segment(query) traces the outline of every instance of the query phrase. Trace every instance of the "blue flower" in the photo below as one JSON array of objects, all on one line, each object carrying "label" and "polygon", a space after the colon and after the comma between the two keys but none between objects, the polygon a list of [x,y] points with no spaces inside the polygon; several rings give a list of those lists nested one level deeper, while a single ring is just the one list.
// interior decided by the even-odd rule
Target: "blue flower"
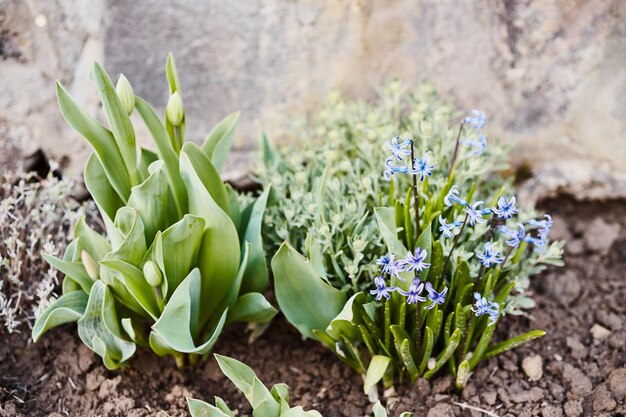
[{"label": "blue flower", "polygon": [[383,174],[384,179],[388,181],[390,180],[391,176],[395,174],[396,173],[407,173],[409,169],[405,166],[398,166],[392,165],[394,158],[390,157],[386,159],[385,164],[386,168]]},{"label": "blue flower", "polygon": [[468,204],[466,207],[466,212],[470,225],[475,226],[476,223],[484,223],[488,221],[481,216],[491,213],[491,209],[479,209],[479,206],[483,204],[483,201],[478,201],[469,206]]},{"label": "blue flower", "polygon": [[424,288],[424,284],[420,282],[419,278],[414,278],[408,292],[401,289],[397,287],[397,291],[404,296],[407,297],[407,303],[410,304],[417,304],[415,303],[426,301],[426,298],[420,296]]},{"label": "blue flower", "polygon": [[458,227],[462,225],[462,222],[458,221],[452,221],[454,222],[448,224],[445,219],[444,220],[440,214],[439,217],[439,222],[441,225],[439,228],[445,238],[451,238],[455,236],[454,231],[453,229]]},{"label": "blue flower", "polygon": [[544,215],[545,220],[530,220],[526,223],[528,224],[539,227],[538,233],[540,237],[547,240],[547,237],[553,225],[553,221],[551,216],[547,214]]},{"label": "blue flower", "polygon": [[417,246],[414,253],[408,252],[405,259],[402,262],[404,266],[406,271],[416,271],[420,272],[425,269],[430,267],[430,263],[423,262],[425,261],[427,255],[427,251]]},{"label": "blue flower", "polygon": [[500,308],[498,303],[488,301],[477,292],[474,293],[475,305],[471,309],[472,312],[474,312],[476,317],[479,317],[485,315],[489,315],[489,321],[488,325],[492,325],[495,324],[498,318]]},{"label": "blue flower", "polygon": [[459,197],[459,195],[458,186],[455,185],[449,190],[447,194],[444,198],[444,204],[449,207],[454,205],[456,202],[456,204],[460,204],[462,206],[468,206],[468,203],[464,200]]},{"label": "blue flower", "polygon": [[370,290],[370,294],[376,295],[376,300],[380,301],[383,297],[389,299],[390,297],[390,293],[397,289],[394,287],[389,287],[387,286],[383,277],[380,276],[375,278],[374,283],[375,281],[376,289],[374,290]]},{"label": "blue flower", "polygon": [[425,308],[430,310],[430,309],[434,308],[436,304],[442,305],[445,301],[445,296],[447,292],[448,288],[446,287],[439,293],[433,288],[431,283],[427,282],[425,285],[425,288],[428,293],[428,298],[433,302]]},{"label": "blue flower", "polygon": [[393,263],[394,255],[390,255],[392,256],[383,256],[377,259],[376,262],[377,265],[382,266],[382,273],[385,274],[389,274],[391,265]]},{"label": "blue flower", "polygon": [[499,228],[502,233],[510,239],[505,242],[511,247],[515,248],[519,247],[521,241],[525,240],[526,234],[523,224],[517,222],[518,230],[516,231],[505,226],[500,226]]},{"label": "blue flower", "polygon": [[469,124],[472,128],[477,129],[481,129],[485,127],[487,120],[485,113],[479,110],[474,109],[470,112],[474,115],[472,116],[468,116],[464,118],[464,123]]},{"label": "blue flower", "polygon": [[430,176],[434,168],[434,164],[428,164],[427,156],[425,153],[422,158],[424,159],[416,158],[414,162],[415,164],[415,169],[409,170],[409,173],[414,174],[420,174],[420,181],[424,182],[426,176]]},{"label": "blue flower", "polygon": [[519,209],[515,207],[516,197],[513,195],[508,203],[506,197],[502,196],[498,199],[497,208],[493,208],[493,212],[499,217],[503,219],[510,219],[514,215],[519,212]]},{"label": "blue flower", "polygon": [[493,247],[491,242],[486,242],[483,247],[483,251],[477,251],[476,255],[478,259],[480,259],[482,265],[487,268],[491,267],[494,264],[499,264],[503,262],[503,258],[500,256],[500,252],[496,251]]},{"label": "blue flower", "polygon": [[411,154],[411,150],[406,148],[411,145],[412,141],[413,140],[409,139],[403,142],[399,143],[400,136],[395,136],[397,137],[392,138],[390,142],[387,145],[392,155],[396,157],[399,160],[403,160],[402,156],[407,156]]},{"label": "blue flower", "polygon": [[475,148],[472,152],[469,153],[469,156],[479,156],[483,154],[486,149],[487,145],[487,139],[483,134],[479,133],[477,135],[478,139],[476,140],[470,137],[465,138],[463,142],[465,144],[471,146]]}]

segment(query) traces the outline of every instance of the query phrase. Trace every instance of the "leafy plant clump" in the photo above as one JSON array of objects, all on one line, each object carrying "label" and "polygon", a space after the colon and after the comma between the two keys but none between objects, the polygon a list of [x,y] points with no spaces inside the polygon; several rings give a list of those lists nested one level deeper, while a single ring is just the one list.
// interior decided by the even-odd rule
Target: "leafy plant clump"
[{"label": "leafy plant clump", "polygon": [[[61,259],[50,254],[43,255],[50,264],[66,275],[62,285],[63,295],[53,302],[37,319],[32,334],[35,342],[50,328],[69,322],[77,322],[79,336],[87,346],[101,356],[106,367],[112,370],[125,363],[134,354],[137,345],[151,348],[158,355],[172,355],[180,366],[208,354],[225,325],[232,322],[266,322],[276,313],[261,293],[267,286],[268,277],[261,237],[261,224],[268,192],[243,208],[237,193],[220,179],[219,174],[231,145],[239,114],[230,114],[210,133],[201,147],[184,141],[185,117],[178,75],[171,54],[166,66],[170,97],[163,122],[148,103],[135,95],[129,82],[121,75],[116,88],[99,64],[94,64],[92,78],[97,88],[109,127],[105,127],[78,105],[61,85],[57,84],[59,106],[67,122],[90,143],[94,150],[87,162],[84,173],[85,183],[101,214],[106,230],[106,237],[95,232],[80,218],[74,226],[74,239]],[[156,145],[157,153],[136,146],[134,128],[128,115],[135,111],[148,128]]]},{"label": "leafy plant clump", "polygon": [[[268,389],[258,378],[252,369],[243,363],[232,358],[215,354],[218,364],[224,375],[234,383],[239,390],[243,393],[253,410],[252,414],[256,417],[321,417],[322,415],[317,410],[305,411],[301,406],[293,407],[289,406],[289,387],[283,383],[279,383]],[[216,396],[214,405],[195,399],[188,398],[188,405],[192,417],[232,417],[236,415],[221,398]],[[374,417],[387,417],[387,410],[378,402],[373,407]],[[405,412],[399,417],[410,417],[411,413]]]},{"label": "leafy plant clump", "polygon": [[[482,159],[487,147],[483,131],[486,123],[485,114],[475,110],[472,115],[462,118],[452,145],[438,146],[440,142],[424,135],[415,140],[395,137],[385,144],[388,154],[380,157],[378,172],[388,182],[386,206],[373,209],[379,235],[388,249],[369,256],[372,268],[368,286],[339,286],[329,276],[319,242],[309,236],[306,241],[307,260],[288,241],[284,243],[272,260],[277,300],[286,317],[304,335],[321,341],[356,371],[365,375],[365,391],[370,392],[381,379],[386,387],[406,378],[413,382],[420,376],[428,379],[442,369],[456,377],[457,387],[462,388],[479,361],[543,335],[543,331],[535,330],[498,344],[490,344],[497,323],[505,313],[520,314],[520,307],[531,305],[524,294],[529,276],[544,268],[546,264],[561,265],[562,242],[549,243],[548,234],[552,225],[551,216],[535,220],[533,212],[523,213],[516,206],[516,198],[505,195],[509,186],[494,178],[490,184],[462,168],[469,158]],[[322,177],[317,191],[318,203],[322,203],[326,178]],[[463,143],[479,149],[463,157]],[[450,158],[436,157],[438,149],[450,149]],[[519,293],[517,297],[510,297],[513,290]]]},{"label": "leafy plant clump", "polygon": [[67,236],[72,224],[83,214],[92,217],[95,213],[95,207],[89,204],[82,205],[71,197],[74,184],[70,182],[56,178],[50,174],[45,178],[40,178],[34,173],[18,172],[6,172],[0,178],[0,279],[0,332],[12,333],[21,331],[25,325],[32,325],[32,320],[46,308],[59,286],[57,271],[49,267],[40,256],[42,251],[57,254],[64,251],[69,241]]}]

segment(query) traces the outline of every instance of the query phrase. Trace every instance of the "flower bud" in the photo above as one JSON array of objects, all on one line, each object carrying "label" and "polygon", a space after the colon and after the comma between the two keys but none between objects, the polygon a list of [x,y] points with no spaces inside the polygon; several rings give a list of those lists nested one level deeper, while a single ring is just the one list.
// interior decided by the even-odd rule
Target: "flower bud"
[{"label": "flower bud", "polygon": [[145,279],[151,287],[156,287],[162,284],[162,274],[160,270],[156,264],[152,261],[147,261],[143,267],[143,271]]},{"label": "flower bud", "polygon": [[183,120],[184,112],[182,100],[177,90],[170,97],[166,109],[166,113],[167,117],[171,124],[175,126],[179,126]]},{"label": "flower bud", "polygon": [[130,83],[124,75],[121,73],[116,86],[116,91],[119,98],[122,104],[126,111],[129,115],[133,112],[135,105],[135,96],[134,92]]},{"label": "flower bud", "polygon": [[99,267],[96,261],[91,257],[87,251],[83,250],[81,252],[81,259],[84,267],[88,275],[91,279],[95,281],[99,279]]}]

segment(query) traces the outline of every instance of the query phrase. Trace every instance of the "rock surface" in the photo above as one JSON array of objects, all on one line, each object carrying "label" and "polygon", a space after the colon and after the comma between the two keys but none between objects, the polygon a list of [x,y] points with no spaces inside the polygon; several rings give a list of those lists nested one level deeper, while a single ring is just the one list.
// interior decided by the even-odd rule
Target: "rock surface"
[{"label": "rock surface", "polygon": [[427,79],[462,108],[483,108],[490,116],[490,137],[499,137],[518,148],[513,154],[516,162],[529,161],[536,176],[524,187],[527,199],[564,191],[581,198],[626,197],[626,145],[621,136],[626,127],[626,35],[626,2],[615,0],[565,2],[516,0],[491,4],[401,0],[387,3],[379,0],[320,2],[311,0],[254,2],[238,1],[229,2],[184,0],[137,2],[117,0],[65,1],[61,2],[0,0],[0,78],[3,83],[0,112],[12,136],[28,151],[41,147],[71,174],[80,173],[89,148],[66,127],[55,105],[53,79],[61,80],[80,103],[95,111],[98,103],[88,78],[92,59],[101,59],[114,78],[123,70],[138,93],[162,107],[166,101],[163,62],[168,50],[175,52],[181,73],[190,136],[200,140],[216,121],[234,109],[243,111],[242,123],[234,145],[239,149],[254,149],[261,128],[275,138],[284,135],[293,119],[314,110],[324,92],[341,87],[349,97],[372,99],[376,86],[397,75],[413,87],[419,80]]}]

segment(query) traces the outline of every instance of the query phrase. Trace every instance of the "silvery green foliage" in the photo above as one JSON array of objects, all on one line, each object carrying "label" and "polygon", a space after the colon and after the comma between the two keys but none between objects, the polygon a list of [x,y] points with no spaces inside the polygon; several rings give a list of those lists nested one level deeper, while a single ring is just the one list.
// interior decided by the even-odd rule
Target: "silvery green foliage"
[{"label": "silvery green foliage", "polygon": [[91,205],[81,205],[71,197],[74,184],[50,175],[45,178],[38,178],[36,173],[10,172],[0,176],[0,330],[8,332],[19,332],[23,324],[28,324],[45,309],[58,289],[57,271],[49,267],[40,256],[42,251],[57,254],[63,251],[69,242],[67,236],[72,224],[82,215],[89,214],[90,218],[95,212],[95,207]]},{"label": "silvery green foliage", "polygon": [[[77,322],[78,333],[84,344],[101,356],[106,367],[113,370],[128,361],[138,345],[148,347],[160,356],[173,355],[179,365],[208,354],[226,324],[234,322],[262,323],[271,319],[276,312],[261,293],[269,282],[261,235],[261,224],[268,192],[243,207],[236,192],[221,180],[219,173],[227,156],[238,119],[238,113],[232,114],[217,125],[201,146],[184,141],[185,119],[177,71],[170,54],[166,67],[170,95],[177,97],[165,109],[165,124],[146,101],[134,95],[128,81],[122,78],[116,89],[100,65],[94,64],[92,78],[98,91],[109,128],[103,125],[77,105],[64,88],[58,83],[57,93],[60,109],[67,122],[90,143],[94,150],[87,162],[84,175],[85,183],[99,210],[106,229],[106,236],[102,236],[88,226],[81,217],[74,226],[74,239],[61,258],[50,254],[43,255],[51,265],[65,274],[63,293],[37,319],[32,334],[35,342],[50,328],[69,322]],[[136,146],[134,128],[129,116],[135,110],[150,131],[157,153]]]},{"label": "silvery green foliage", "polygon": [[[388,153],[386,141],[393,136],[420,138],[416,142],[416,154],[421,155],[428,151],[435,168],[429,180],[432,186],[444,186],[453,151],[461,113],[439,97],[431,86],[423,83],[416,92],[408,92],[402,83],[395,81],[380,91],[380,98],[373,103],[343,100],[339,93],[330,93],[322,110],[309,125],[302,126],[289,141],[290,146],[272,148],[266,139],[264,146],[264,162],[257,172],[262,185],[272,185],[272,194],[267,208],[264,234],[268,253],[274,253],[285,240],[298,250],[308,255],[315,249],[324,255],[316,262],[334,287],[352,291],[361,290],[370,285],[370,277],[376,272],[371,260],[380,254],[382,243],[373,214],[373,208],[387,205],[399,196],[382,177],[381,166]],[[479,159],[472,155],[474,147],[462,144],[455,170],[461,192],[467,192],[474,181],[484,182],[480,189],[486,193],[492,192],[508,181],[492,174],[507,167],[505,147],[491,142]],[[410,183],[409,176],[398,179],[392,187],[404,193]]]},{"label": "silvery green foliage", "polygon": [[[317,410],[305,411],[301,406],[293,407],[289,406],[289,387],[283,383],[279,383],[268,389],[258,378],[252,369],[238,360],[215,354],[218,364],[226,377],[234,383],[239,390],[243,393],[253,410],[252,414],[256,417],[321,417],[322,415]],[[192,417],[233,417],[237,414],[220,398],[216,396],[214,405],[200,400],[188,398],[188,405]],[[375,417],[387,417],[387,411],[378,401],[372,408]],[[399,417],[410,417],[411,413],[405,412]]]}]

